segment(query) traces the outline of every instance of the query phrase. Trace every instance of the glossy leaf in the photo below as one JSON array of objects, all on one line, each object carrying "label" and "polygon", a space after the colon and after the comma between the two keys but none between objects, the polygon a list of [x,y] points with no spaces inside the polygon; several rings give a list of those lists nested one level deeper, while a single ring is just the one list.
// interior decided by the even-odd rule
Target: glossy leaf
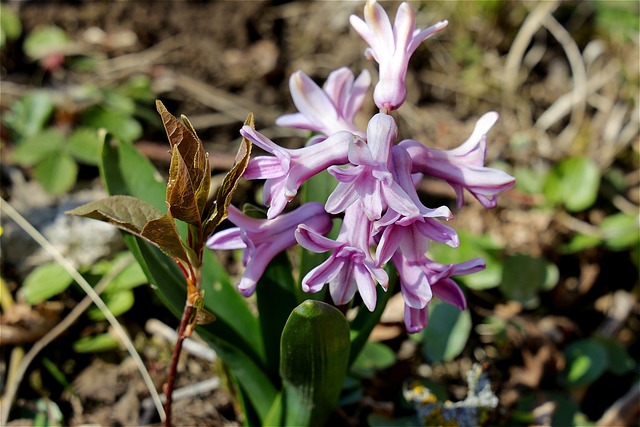
[{"label": "glossy leaf", "polygon": [[334,307],[320,301],[308,300],[298,306],[291,314],[282,333],[280,371],[284,389],[285,425],[305,426],[312,425],[323,425],[327,418],[336,407],[346,372],[349,358],[349,334],[348,325],[342,313]]},{"label": "glossy leaf", "polygon": [[28,274],[19,290],[19,295],[27,304],[34,305],[47,300],[63,292],[73,283],[73,279],[63,267],[56,263],[47,263],[38,266]]},{"label": "glossy leaf", "polygon": [[[227,209],[240,180],[249,162],[252,146],[252,142],[243,137],[241,144],[235,158],[235,163],[231,170],[226,174],[214,200],[207,214],[204,224],[204,237],[210,236],[222,221],[227,218],[228,214]],[[251,113],[244,124],[254,127],[253,116]]]}]

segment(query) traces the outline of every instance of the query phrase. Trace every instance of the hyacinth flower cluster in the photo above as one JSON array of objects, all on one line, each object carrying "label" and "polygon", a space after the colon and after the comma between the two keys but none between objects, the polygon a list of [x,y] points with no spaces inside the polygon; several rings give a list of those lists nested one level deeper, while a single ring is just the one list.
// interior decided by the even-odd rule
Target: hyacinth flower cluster
[{"label": "hyacinth flower cluster", "polygon": [[[445,28],[447,20],[424,29],[416,29],[415,11],[406,2],[399,5],[393,25],[382,7],[374,1],[368,1],[364,9],[364,19],[351,15],[350,23],[368,45],[364,55],[377,63],[379,78],[373,92],[374,101],[379,110],[369,121],[366,130],[358,129],[353,122],[369,91],[372,76],[365,70],[357,77],[346,67],[331,72],[322,88],[303,72],[295,72],[290,79],[290,91],[298,112],[278,117],[276,125],[312,131],[313,135],[301,149],[284,149],[250,126],[244,126],[239,133],[268,154],[251,159],[243,178],[264,180],[264,202],[268,208],[266,220],[253,218],[230,206],[228,219],[237,227],[216,233],[207,240],[210,249],[244,249],[245,272],[237,287],[246,296],[251,295],[268,264],[276,255],[297,243],[310,251],[329,254],[327,260],[311,270],[301,281],[305,292],[318,292],[327,284],[334,305],[347,305],[358,292],[365,306],[372,312],[376,306],[377,285],[386,290],[390,280],[384,268],[390,261],[397,271],[405,307],[404,315],[407,332],[414,333],[426,327],[428,304],[434,296],[461,309],[466,307],[465,295],[451,277],[470,274],[486,268],[483,259],[473,259],[457,264],[441,264],[426,255],[430,242],[435,241],[454,247],[460,244],[456,231],[444,223],[454,217],[446,206],[431,208],[424,205],[415,189],[424,175],[443,180],[456,191],[458,208],[463,205],[465,189],[487,208],[496,206],[498,193],[513,186],[514,178],[504,172],[484,166],[487,134],[498,119],[498,113],[490,112],[480,118],[468,139],[452,150],[439,150],[414,140],[397,141],[398,128],[391,112],[402,106],[406,98],[405,78],[410,58],[419,45]],[[338,182],[325,204],[306,203],[284,213],[303,183],[326,169]],[[336,240],[326,237],[336,216],[343,220]]]}]

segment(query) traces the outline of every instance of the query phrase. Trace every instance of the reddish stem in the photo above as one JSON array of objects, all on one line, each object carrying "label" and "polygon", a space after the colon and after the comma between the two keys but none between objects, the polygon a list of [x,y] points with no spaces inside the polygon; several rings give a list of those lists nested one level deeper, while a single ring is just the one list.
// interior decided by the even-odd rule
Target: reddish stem
[{"label": "reddish stem", "polygon": [[166,416],[165,423],[165,427],[172,427],[171,419],[172,397],[177,370],[177,367],[184,339],[187,338],[186,332],[193,308],[193,305],[188,301],[186,301],[182,317],[178,331],[176,343],[174,347],[171,364],[166,385],[164,387],[164,392],[166,397],[165,404],[165,410]]}]

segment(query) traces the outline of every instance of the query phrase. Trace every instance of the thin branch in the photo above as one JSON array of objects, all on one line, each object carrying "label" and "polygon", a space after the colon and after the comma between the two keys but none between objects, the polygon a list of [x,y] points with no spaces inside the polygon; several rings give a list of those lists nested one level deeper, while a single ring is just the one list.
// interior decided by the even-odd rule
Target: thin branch
[{"label": "thin branch", "polygon": [[[60,252],[57,248],[53,245],[18,212],[5,200],[0,197],[0,210],[5,213],[36,241],[44,249],[50,254],[52,258],[64,268],[80,286],[87,295],[100,310],[111,325],[136,364],[139,371],[153,399],[161,419],[165,420],[165,415],[162,403],[156,390],[152,380],[141,358],[124,329],[113,315],[104,302],[91,286],[75,268]],[[5,425],[8,417],[8,413],[13,399],[13,395],[11,399],[3,398],[2,405],[2,414],[0,421],[0,425]],[[9,396],[8,392],[5,397]]]}]

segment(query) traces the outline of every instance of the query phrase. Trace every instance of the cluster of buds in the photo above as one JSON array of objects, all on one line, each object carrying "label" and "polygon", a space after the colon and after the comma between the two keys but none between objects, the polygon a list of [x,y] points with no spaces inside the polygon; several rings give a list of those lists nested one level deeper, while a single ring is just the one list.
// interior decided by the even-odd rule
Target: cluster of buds
[{"label": "cluster of buds", "polygon": [[[278,253],[296,244],[316,253],[330,252],[328,260],[310,271],[302,280],[303,291],[316,292],[328,284],[331,297],[336,305],[348,304],[358,290],[365,306],[372,312],[376,305],[376,285],[387,289],[389,278],[384,268],[391,261],[398,273],[405,306],[405,325],[410,334],[423,329],[427,323],[427,305],[434,296],[463,310],[466,306],[464,294],[450,276],[474,273],[486,267],[483,259],[474,259],[458,264],[442,264],[429,259],[426,254],[431,240],[455,247],[460,243],[456,231],[440,221],[454,218],[447,206],[427,208],[420,199],[415,187],[425,175],[446,181],[456,192],[458,209],[464,201],[463,190],[469,191],[484,207],[495,207],[497,194],[513,186],[514,178],[502,171],[485,167],[486,135],[498,118],[498,113],[490,112],[480,118],[469,138],[457,148],[445,151],[431,148],[416,140],[404,140],[397,143],[397,125],[391,113],[404,103],[406,96],[405,78],[410,57],[420,44],[446,27],[446,20],[425,29],[416,29],[415,12],[406,2],[399,6],[393,25],[382,7],[373,1],[368,1],[364,10],[364,19],[351,15],[350,23],[368,44],[365,55],[379,65],[379,79],[374,90],[374,101],[380,112],[370,119],[365,132],[357,128],[353,121],[364,101],[371,83],[370,74],[365,70],[357,77],[346,67],[331,72],[322,88],[300,70],[290,77],[290,91],[298,112],[277,118],[276,125],[312,131],[314,135],[302,149],[284,149],[248,125],[241,129],[240,134],[269,154],[251,159],[243,177],[247,179],[264,179],[264,201],[268,208],[266,220],[253,218],[230,206],[228,219],[237,227],[218,232],[209,238],[207,246],[212,249],[244,249],[245,272],[237,288],[246,296],[251,295],[268,264]],[[337,181],[337,186],[324,205],[315,202],[305,203],[287,213],[282,213],[306,180],[326,169]],[[336,241],[324,236],[331,230],[334,217],[343,218]]]}]

